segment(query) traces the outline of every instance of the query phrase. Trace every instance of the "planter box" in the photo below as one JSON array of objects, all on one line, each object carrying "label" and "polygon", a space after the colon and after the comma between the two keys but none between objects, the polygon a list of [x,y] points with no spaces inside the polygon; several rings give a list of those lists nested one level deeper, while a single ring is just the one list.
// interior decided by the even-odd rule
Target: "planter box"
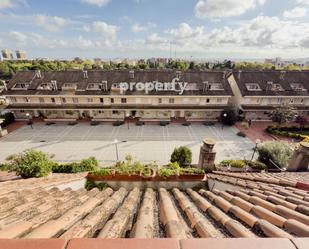
[{"label": "planter box", "polygon": [[180,180],[193,181],[200,181],[204,179],[205,175],[205,174],[182,174],[178,176],[179,181]]}]

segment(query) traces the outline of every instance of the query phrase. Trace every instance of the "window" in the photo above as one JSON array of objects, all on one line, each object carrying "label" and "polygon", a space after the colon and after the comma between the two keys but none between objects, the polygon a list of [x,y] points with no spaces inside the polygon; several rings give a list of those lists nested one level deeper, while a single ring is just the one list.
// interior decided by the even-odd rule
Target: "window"
[{"label": "window", "polygon": [[112,103],[114,103],[114,98],[111,98],[110,101]]},{"label": "window", "polygon": [[72,98],[73,103],[77,104],[78,102],[78,98]]},{"label": "window", "polygon": [[62,99],[62,103],[66,103],[66,99],[64,98],[60,98]]},{"label": "window", "polygon": [[87,98],[87,102],[90,103],[94,102],[93,101],[93,98]]},{"label": "window", "polygon": [[174,104],[175,103],[175,99],[173,98],[169,98],[169,102],[170,104]]},{"label": "window", "polygon": [[209,91],[210,90],[224,90],[223,85],[220,83],[209,83],[207,87]]},{"label": "window", "polygon": [[290,103],[294,103],[294,99],[290,99]]},{"label": "window", "polygon": [[44,103],[45,102],[44,98],[40,97],[39,96],[39,101],[40,103]]},{"label": "window", "polygon": [[30,83],[18,83],[14,85],[13,89],[27,89],[29,87]]},{"label": "window", "polygon": [[73,83],[65,83],[62,87],[63,90],[70,89],[76,89],[77,88],[77,84]]},{"label": "window", "polygon": [[55,98],[51,98],[51,102],[54,103],[55,103]]},{"label": "window", "polygon": [[254,83],[249,83],[245,85],[247,86],[246,87],[248,91],[261,91],[261,89],[259,85],[260,84]]},{"label": "window", "polygon": [[158,103],[161,104],[162,102],[162,98],[158,98]]},{"label": "window", "polygon": [[206,100],[206,103],[210,103],[210,99],[208,97]]},{"label": "window", "polygon": [[121,103],[127,103],[127,99],[125,98],[121,98]]},{"label": "window", "polygon": [[307,91],[307,90],[304,86],[303,84],[290,84],[291,88],[295,91]]},{"label": "window", "polygon": [[113,109],[112,114],[117,114],[118,116],[119,112],[119,111],[114,110]]},{"label": "window", "polygon": [[300,99],[300,100],[301,105],[304,101],[304,99]]}]

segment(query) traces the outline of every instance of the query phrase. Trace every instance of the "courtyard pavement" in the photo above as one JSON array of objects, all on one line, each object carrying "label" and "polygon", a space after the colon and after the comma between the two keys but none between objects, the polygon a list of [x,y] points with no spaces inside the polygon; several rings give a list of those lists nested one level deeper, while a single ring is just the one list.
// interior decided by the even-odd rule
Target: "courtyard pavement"
[{"label": "courtyard pavement", "polygon": [[175,147],[183,146],[187,146],[192,150],[193,156],[193,163],[198,163],[199,150],[203,139],[207,137],[215,139],[217,142],[215,148],[217,153],[216,162],[226,159],[236,158],[245,159],[250,159],[253,152],[254,143],[248,139],[240,137],[235,134],[239,131],[234,127],[224,127],[223,130],[221,125],[211,126],[206,126],[198,124],[193,124],[187,127],[180,124],[172,124],[164,127],[157,125],[153,125],[135,126],[135,124],[130,124],[129,130],[127,125],[116,127],[109,124],[101,124],[96,126],[92,126],[88,123],[79,123],[75,126],[71,126],[64,124],[58,124],[47,126],[42,123],[35,123],[32,130],[30,126],[23,126],[4,137],[0,139],[0,162],[5,160],[7,156],[30,148],[54,154],[54,159],[60,162],[68,162],[78,160],[92,156],[96,157],[101,163],[101,165],[110,165],[116,161],[116,147],[114,142],[115,138],[119,141],[117,145],[118,148],[119,160],[123,160],[128,153],[138,160],[145,162],[155,161],[159,164],[164,164],[169,162],[170,156]]}]

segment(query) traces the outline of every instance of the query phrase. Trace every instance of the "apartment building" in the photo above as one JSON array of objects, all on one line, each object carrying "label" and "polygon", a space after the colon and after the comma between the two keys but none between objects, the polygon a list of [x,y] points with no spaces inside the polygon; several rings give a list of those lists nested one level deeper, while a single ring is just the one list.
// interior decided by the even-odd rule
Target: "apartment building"
[{"label": "apartment building", "polygon": [[239,114],[245,116],[245,118],[255,120],[269,120],[270,118],[269,113],[277,107],[284,105],[294,106],[300,114],[308,115],[309,109],[309,71],[235,71],[227,77],[233,92],[230,102],[239,109]]},{"label": "apartment building", "polygon": [[64,71],[43,72],[39,71],[24,71],[16,73],[9,82],[5,93],[8,103],[8,109],[14,112],[16,118],[25,119],[27,113],[34,117],[42,117],[46,119],[88,119],[101,121],[116,120],[122,120],[126,117],[147,121],[154,120],[169,120],[173,119],[203,121],[208,120],[217,120],[223,110],[229,106],[229,101],[232,96],[232,91],[227,79],[231,72],[219,71],[197,71],[155,70],[92,70],[88,71],[76,70]]}]

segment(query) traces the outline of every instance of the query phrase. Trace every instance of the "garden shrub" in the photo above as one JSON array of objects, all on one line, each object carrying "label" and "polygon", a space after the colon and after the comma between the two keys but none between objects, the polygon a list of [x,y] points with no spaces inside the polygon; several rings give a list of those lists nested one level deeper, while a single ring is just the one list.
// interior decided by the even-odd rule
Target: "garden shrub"
[{"label": "garden shrub", "polygon": [[231,167],[236,168],[243,168],[247,165],[246,164],[243,160],[232,160],[231,165],[230,163]]},{"label": "garden shrub", "polygon": [[220,162],[220,166],[225,167],[226,167],[230,166],[233,160],[229,159],[225,160],[224,160]]},{"label": "garden shrub", "polygon": [[161,167],[158,171],[157,173],[159,177],[161,177],[165,179],[166,179],[172,176],[177,175],[178,175],[178,171],[174,169],[172,169],[165,167]]},{"label": "garden shrub", "polygon": [[74,173],[83,172],[94,171],[98,169],[99,164],[96,158],[92,157],[87,158],[89,159],[84,159],[80,162],[73,162],[65,164],[61,164],[53,163],[52,168],[53,173]]},{"label": "garden shrub", "polygon": [[246,137],[246,134],[240,131],[240,132],[237,133],[238,136],[242,137]]},{"label": "garden shrub", "polygon": [[10,167],[9,164],[5,163],[1,164],[0,165],[0,171],[10,171]]},{"label": "garden shrub", "polygon": [[293,150],[287,145],[281,142],[273,141],[269,141],[271,142],[266,142],[258,146],[257,150],[259,154],[259,156],[258,160],[263,163],[264,163],[270,168],[274,168],[274,167],[270,161],[271,160],[280,167],[287,167],[291,158],[293,154]]},{"label": "garden shrub", "polygon": [[267,169],[267,165],[261,162],[257,161],[251,161],[247,160],[246,163],[250,168],[257,170],[265,170]]},{"label": "garden shrub", "polygon": [[50,156],[44,152],[32,150],[27,150],[23,152],[16,155],[14,155],[8,158],[8,164],[11,170],[16,172],[16,174],[21,176],[23,178],[37,177],[41,177],[46,176],[52,172],[52,167],[54,163],[50,158]]},{"label": "garden shrub", "polygon": [[182,146],[181,147],[175,148],[171,156],[170,162],[171,160],[172,164],[173,162],[177,162],[178,163],[180,167],[186,167],[190,166],[190,165],[192,161],[192,154],[191,150],[188,147]]},{"label": "garden shrub", "polygon": [[9,112],[7,113],[6,113],[2,115],[0,115],[0,119],[4,119],[1,125],[2,129],[3,128],[9,125],[10,124],[15,122],[15,118],[13,114],[14,113]]}]

